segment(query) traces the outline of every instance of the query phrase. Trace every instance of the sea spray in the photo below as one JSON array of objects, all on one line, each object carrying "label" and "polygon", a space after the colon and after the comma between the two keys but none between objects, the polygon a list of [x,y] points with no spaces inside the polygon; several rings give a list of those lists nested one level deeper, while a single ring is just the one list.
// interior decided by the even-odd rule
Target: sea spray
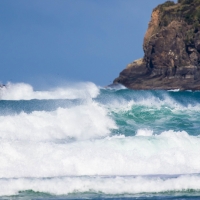
[{"label": "sea spray", "polygon": [[43,177],[66,176],[103,175],[138,175],[175,174],[184,174],[199,173],[200,159],[200,137],[190,136],[186,133],[182,132],[177,133],[172,131],[168,131],[154,136],[120,137],[107,137],[103,139],[97,139],[78,141],[53,140],[53,133],[51,141],[43,141],[42,134],[41,132],[41,141],[27,141],[23,141],[8,139],[1,139],[0,143],[1,147],[0,162],[1,160],[0,173],[0,178],[27,177]]},{"label": "sea spray", "polygon": [[112,89],[99,88],[92,83],[75,84],[71,86],[56,88],[44,91],[35,91],[32,86],[22,83],[16,84],[11,83],[0,89],[0,180],[0,198],[5,198],[5,195],[16,195],[16,197],[33,198],[30,196],[45,198],[49,195],[60,199],[59,195],[64,195],[64,198],[76,199],[78,194],[82,198],[104,198],[106,194],[110,198],[147,198],[153,195],[158,199],[164,199],[171,195],[180,197],[190,195],[196,197],[200,196],[200,175],[200,127],[199,123],[200,115],[200,92],[162,91],[132,91],[124,88]]},{"label": "sea spray", "polygon": [[99,93],[99,91],[98,87],[94,84],[90,82],[81,83],[77,83],[70,86],[66,86],[49,89],[48,91],[35,91],[31,85],[24,83],[16,83],[14,84],[9,82],[5,87],[0,88],[0,99],[3,100],[21,100],[42,99],[66,99],[87,98],[92,98],[96,97]]},{"label": "sea spray", "polygon": [[111,133],[110,129],[117,129],[115,123],[107,114],[107,112],[104,108],[100,107],[98,103],[93,101],[88,101],[85,103],[68,108],[58,108],[54,111],[49,112],[43,111],[35,111],[30,113],[20,112],[19,114],[15,114],[3,116],[0,116],[0,138],[3,139],[12,140],[35,141],[50,141],[59,140],[78,139],[82,140],[87,139],[103,137],[107,136]]},{"label": "sea spray", "polygon": [[143,176],[131,176],[127,177],[123,176],[112,176],[108,177],[104,176],[95,176],[73,177],[63,177],[45,178],[41,179],[37,178],[29,179],[31,178],[11,179],[0,179],[0,186],[1,184],[0,193],[1,196],[10,195],[15,195],[19,194],[19,191],[31,191],[40,192],[53,195],[69,195],[74,194],[77,199],[76,194],[82,194],[80,195],[92,193],[94,196],[95,192],[98,197],[100,193],[101,194],[116,195],[122,195],[126,194],[133,195],[144,195],[144,193],[161,193],[161,195],[169,193],[173,194],[180,193],[187,194],[187,192],[192,195],[191,191],[198,194],[200,190],[200,175],[182,175],[180,176],[171,176],[155,177],[151,176],[147,177]]}]

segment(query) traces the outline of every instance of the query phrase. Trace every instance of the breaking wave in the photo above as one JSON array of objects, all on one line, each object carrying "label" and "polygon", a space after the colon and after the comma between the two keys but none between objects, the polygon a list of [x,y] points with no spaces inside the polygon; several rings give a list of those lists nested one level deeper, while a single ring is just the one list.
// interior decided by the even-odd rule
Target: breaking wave
[{"label": "breaking wave", "polygon": [[42,99],[66,99],[87,98],[92,98],[96,97],[99,93],[99,88],[94,84],[90,82],[84,82],[86,83],[81,83],[73,84],[69,86],[54,88],[47,91],[35,91],[31,85],[23,83],[19,83],[13,84],[15,83],[10,83],[6,84],[6,86],[0,88],[0,99],[3,100],[21,100]]},{"label": "breaking wave", "polygon": [[[25,177],[44,177],[65,176],[72,175],[76,176],[89,175],[141,175],[172,174],[181,174],[200,173],[199,165],[200,166],[200,136],[190,136],[185,132],[179,132],[167,131],[157,135],[147,136],[139,135],[134,137],[116,136],[106,137],[102,139],[97,139],[69,142],[62,141],[36,142],[31,137],[29,142],[23,140],[23,136],[27,140],[27,136],[19,135],[22,137],[22,141],[17,141],[10,138],[6,140],[1,139],[0,143],[1,149],[0,160],[1,164],[0,169],[0,178]],[[42,141],[42,130],[40,135]],[[52,138],[55,137],[52,132]]]},{"label": "breaking wave", "polygon": [[15,195],[19,194],[19,191],[32,191],[45,193],[53,195],[60,195],[92,193],[103,194],[117,195],[124,194],[130,194],[153,193],[157,193],[180,192],[178,193],[184,192],[184,193],[192,191],[200,192],[200,175],[180,175],[182,176],[166,177],[143,177],[140,176],[136,177],[131,176],[127,177],[122,177],[118,176],[114,177],[76,177],[62,177],[42,179],[30,179],[26,178],[18,179],[0,179],[0,185],[3,185],[0,189],[0,196],[11,195]]},{"label": "breaking wave", "polygon": [[149,193],[178,192],[200,191],[200,153],[200,127],[199,123],[200,115],[200,92],[144,91],[133,91],[123,88],[101,89],[92,83],[76,84],[72,86],[53,89],[46,91],[35,91],[32,86],[23,83],[15,84],[10,83],[5,87],[0,88],[0,190],[0,196],[9,195],[17,195],[22,191],[28,191],[41,192],[56,195],[63,195],[88,193],[103,194],[136,194]]}]

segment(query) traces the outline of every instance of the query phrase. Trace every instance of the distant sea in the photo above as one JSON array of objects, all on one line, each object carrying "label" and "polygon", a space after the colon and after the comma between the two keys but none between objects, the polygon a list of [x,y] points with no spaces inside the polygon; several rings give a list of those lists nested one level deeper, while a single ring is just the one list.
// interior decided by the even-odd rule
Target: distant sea
[{"label": "distant sea", "polygon": [[0,89],[0,199],[121,199],[156,200],[162,199],[173,200],[200,199],[200,92],[184,91],[136,91],[127,89],[121,85],[116,88],[101,88],[89,82],[69,85],[36,92],[32,86],[24,83],[11,83]]}]

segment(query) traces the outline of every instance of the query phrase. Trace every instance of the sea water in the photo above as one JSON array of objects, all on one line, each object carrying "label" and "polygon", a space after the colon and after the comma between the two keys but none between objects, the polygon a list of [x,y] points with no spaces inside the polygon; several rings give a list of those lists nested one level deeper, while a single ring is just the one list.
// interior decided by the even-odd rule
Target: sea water
[{"label": "sea water", "polygon": [[0,89],[0,199],[140,199],[177,199],[181,200],[188,199],[200,199],[200,92],[184,91],[136,91],[127,89],[121,86],[117,88],[101,88],[92,83],[80,83],[36,92],[32,86],[24,83],[9,83]]}]

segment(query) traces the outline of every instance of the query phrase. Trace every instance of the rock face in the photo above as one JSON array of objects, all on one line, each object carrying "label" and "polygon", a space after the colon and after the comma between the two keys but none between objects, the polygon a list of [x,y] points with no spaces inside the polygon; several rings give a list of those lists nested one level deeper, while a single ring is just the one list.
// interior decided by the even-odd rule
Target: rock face
[{"label": "rock face", "polygon": [[131,63],[120,73],[119,77],[114,80],[114,83],[119,83],[131,89],[169,89],[192,90],[200,90],[200,0],[179,0],[176,4],[172,1],[168,1],[163,4],[159,5],[153,10],[147,31],[144,38],[143,48],[144,52],[144,57]]}]

